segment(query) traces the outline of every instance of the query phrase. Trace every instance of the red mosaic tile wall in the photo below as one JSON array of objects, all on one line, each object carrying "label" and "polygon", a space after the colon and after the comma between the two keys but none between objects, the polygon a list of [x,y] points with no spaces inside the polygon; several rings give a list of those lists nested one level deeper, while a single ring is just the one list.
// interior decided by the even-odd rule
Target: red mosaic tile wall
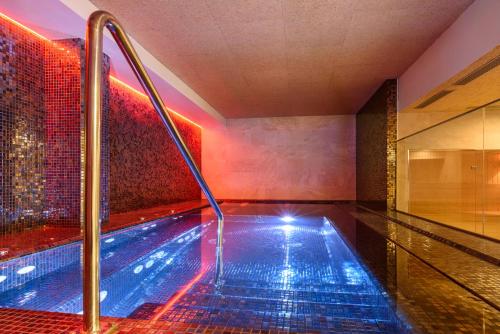
[{"label": "red mosaic tile wall", "polygon": [[[53,42],[42,38],[0,17],[0,159],[0,229],[3,233],[44,224],[63,226],[81,226],[83,118],[84,44],[82,40],[74,39]],[[122,212],[185,200],[200,199],[200,189],[147,99],[122,85],[116,84],[110,89],[109,71],[110,60],[105,56],[103,74],[104,82],[103,99],[101,207],[103,223],[109,219],[110,205],[114,212]],[[196,161],[201,165],[201,128],[175,116],[176,122]]]},{"label": "red mosaic tile wall", "polygon": [[46,138],[46,173],[45,190],[48,221],[52,223],[78,223],[80,214],[81,154],[80,146],[81,126],[81,104],[80,100],[81,72],[80,54],[72,48],[67,50],[61,50],[55,48],[47,48],[45,58],[45,77],[46,83],[45,90],[46,124],[45,128]]},{"label": "red mosaic tile wall", "polygon": [[[0,132],[0,169],[0,232],[6,233],[48,223],[57,225],[80,226],[81,217],[83,118],[83,78],[84,42],[78,39],[74,39],[54,42],[43,39],[0,17]],[[109,133],[108,129],[109,93],[109,58],[105,56],[103,69],[104,85],[103,97],[102,196],[102,220],[107,221],[109,217]]]},{"label": "red mosaic tile wall", "polygon": [[[45,101],[47,122],[45,127],[46,137],[46,200],[48,223],[60,225],[79,225],[81,218],[81,199],[83,195],[82,181],[84,126],[83,110],[84,78],[84,60],[85,56],[84,41],[80,39],[69,39],[54,42],[53,46],[46,48],[45,61]],[[106,222],[109,218],[108,196],[109,156],[108,129],[109,91],[109,58],[105,57],[103,63],[103,79],[104,77],[102,126],[101,207],[101,219]]]},{"label": "red mosaic tile wall", "polygon": [[[147,98],[127,88],[115,80],[110,81],[110,207],[112,213],[130,211],[135,209],[152,207],[156,205],[201,198],[200,189],[184,161]],[[174,120],[200,168],[201,168],[201,128],[174,116]]]},{"label": "red mosaic tile wall", "polygon": [[46,120],[44,108],[44,57],[45,41],[35,38],[25,31],[9,23],[0,20],[0,171],[0,231],[8,231],[31,227],[40,223],[44,216],[45,195],[44,191],[45,181],[45,141],[44,124]]}]

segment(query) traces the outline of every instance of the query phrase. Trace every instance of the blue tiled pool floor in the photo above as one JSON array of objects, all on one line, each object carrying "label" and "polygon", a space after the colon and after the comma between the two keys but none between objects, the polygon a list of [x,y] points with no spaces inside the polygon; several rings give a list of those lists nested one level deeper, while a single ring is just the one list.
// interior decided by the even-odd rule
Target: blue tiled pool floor
[{"label": "blue tiled pool floor", "polygon": [[153,319],[175,322],[193,323],[214,326],[249,328],[256,330],[280,330],[297,332],[399,333],[408,330],[405,324],[396,317],[386,296],[343,242],[328,220],[318,217],[306,218],[290,223],[283,223],[279,217],[240,217],[230,217],[225,231],[224,254],[224,273],[222,286],[216,288],[212,280],[214,276],[212,267],[181,296],[173,295],[174,302],[166,307],[164,303],[145,303],[131,313],[129,317],[137,319]]},{"label": "blue tiled pool floor", "polygon": [[[397,317],[386,294],[344,242],[328,220],[322,217],[303,217],[287,220],[277,216],[227,216],[224,234],[224,267],[223,284],[216,288],[213,281],[216,225],[212,218],[193,214],[181,219],[160,221],[104,236],[102,242],[102,266],[101,305],[103,314],[108,316],[244,328],[259,330],[283,330],[297,332],[312,332],[400,333],[408,331],[407,325]],[[41,253],[7,262],[0,271],[7,279],[1,283],[0,306],[27,309],[75,313],[81,312],[81,270],[79,244],[70,244],[45,254]],[[20,270],[32,266],[36,267],[28,274],[22,274],[23,281],[16,281]],[[73,254],[56,264],[59,254]]]}]

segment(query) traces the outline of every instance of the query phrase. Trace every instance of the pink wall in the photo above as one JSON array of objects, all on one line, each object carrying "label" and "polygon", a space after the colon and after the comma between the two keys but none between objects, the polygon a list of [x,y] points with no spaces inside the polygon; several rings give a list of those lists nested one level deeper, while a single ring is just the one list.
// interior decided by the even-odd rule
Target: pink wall
[{"label": "pink wall", "polygon": [[228,119],[226,127],[203,129],[202,144],[202,163],[204,175],[217,198],[234,199],[279,199],[314,200],[355,199],[355,115],[338,115],[331,116],[287,117],[274,118]]},{"label": "pink wall", "polygon": [[398,80],[399,110],[403,109],[429,91],[459,72],[480,57],[500,44],[500,21],[498,17],[500,12],[500,0],[476,0],[416,61]]}]

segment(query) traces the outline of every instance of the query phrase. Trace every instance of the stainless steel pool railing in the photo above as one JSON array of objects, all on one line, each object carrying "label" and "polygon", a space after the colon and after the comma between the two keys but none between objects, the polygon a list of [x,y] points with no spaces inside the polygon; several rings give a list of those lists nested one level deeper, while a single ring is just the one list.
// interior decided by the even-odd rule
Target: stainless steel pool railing
[{"label": "stainless steel pool railing", "polygon": [[85,165],[84,169],[85,181],[83,249],[83,305],[84,330],[90,333],[97,333],[100,329],[100,298],[99,294],[100,280],[100,188],[101,128],[101,93],[103,46],[103,32],[104,26],[108,29],[137,77],[166,128],[200,186],[218,218],[216,254],[216,265],[215,284],[219,286],[223,270],[222,261],[222,239],[224,216],[180,134],[170,116],[168,111],[125,32],[121,25],[113,15],[104,11],[96,11],[90,15],[87,22],[86,41],[85,113]]}]

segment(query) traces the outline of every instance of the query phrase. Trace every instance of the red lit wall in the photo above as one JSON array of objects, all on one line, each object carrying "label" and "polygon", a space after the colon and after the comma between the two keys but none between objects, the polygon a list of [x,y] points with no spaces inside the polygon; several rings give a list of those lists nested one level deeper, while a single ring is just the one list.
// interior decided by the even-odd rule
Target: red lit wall
[{"label": "red lit wall", "polygon": [[44,215],[45,195],[44,191],[45,175],[45,138],[44,127],[45,119],[43,90],[45,85],[44,76],[44,58],[45,42],[32,36],[31,34],[8,22],[0,19],[0,156],[0,208],[1,216],[0,225],[1,231],[9,231],[32,226],[38,224]]},{"label": "red lit wall", "polygon": [[[128,88],[115,80],[110,80],[110,147],[111,151],[110,162],[110,202],[111,212],[121,212],[150,207],[157,205],[187,200],[201,199],[200,189],[183,159],[147,98]],[[195,160],[201,168],[201,128],[174,115],[174,119]]]},{"label": "red lit wall", "polygon": [[[84,42],[78,38],[53,42],[1,16],[0,18],[0,233],[8,233],[44,224],[79,227],[81,219],[83,124]],[[105,55],[103,63],[103,92],[101,182],[101,218],[104,224],[109,219],[110,205],[118,212],[164,204],[180,200],[200,198],[200,191],[185,164],[146,99],[124,86],[109,88],[110,59]],[[177,117],[178,124],[196,160],[201,164],[201,128]],[[111,179],[109,173],[111,166],[114,173]],[[110,120],[114,132],[109,132]],[[110,189],[114,190],[110,200]]]},{"label": "red lit wall", "polygon": [[48,222],[54,224],[78,224],[80,215],[81,175],[81,157],[80,138],[82,130],[81,118],[82,108],[80,99],[82,78],[80,50],[76,47],[68,46],[66,50],[61,50],[63,42],[60,48],[50,45],[46,48],[44,60],[45,64],[45,115],[46,119],[45,134],[46,171],[45,176],[45,199]]}]

